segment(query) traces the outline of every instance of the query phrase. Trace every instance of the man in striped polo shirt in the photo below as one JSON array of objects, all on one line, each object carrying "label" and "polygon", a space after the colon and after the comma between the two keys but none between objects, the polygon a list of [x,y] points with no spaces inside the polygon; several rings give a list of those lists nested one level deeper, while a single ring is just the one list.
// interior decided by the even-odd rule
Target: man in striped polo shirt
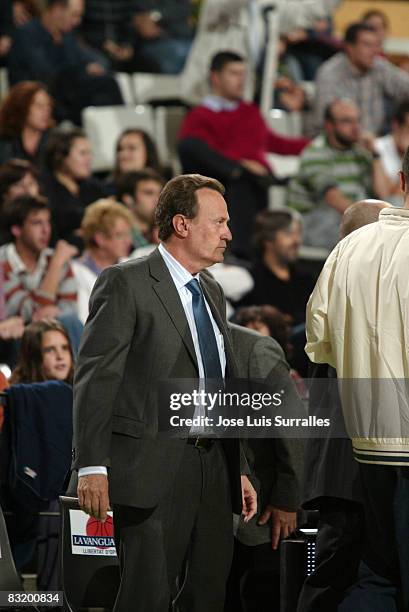
[{"label": "man in striped polo shirt", "polygon": [[379,155],[375,150],[373,138],[361,131],[359,110],[353,101],[340,99],[332,102],[326,107],[324,131],[307,146],[302,153],[298,175],[289,183],[288,204],[303,214],[304,222],[304,241],[306,245],[332,249],[339,240],[339,226],[343,212],[355,201],[373,197],[383,199],[387,196],[385,189],[386,181],[383,168],[379,159]]},{"label": "man in striped polo shirt", "polygon": [[45,200],[37,197],[22,196],[7,204],[4,211],[5,225],[12,240],[0,248],[0,263],[4,277],[4,289],[6,312],[6,317],[21,316],[26,323],[43,318],[59,318],[67,328],[77,329],[80,325],[76,316],[77,310],[77,286],[69,260],[77,254],[77,248],[64,241],[58,241],[55,250],[48,247],[51,236],[51,227],[50,212]]}]

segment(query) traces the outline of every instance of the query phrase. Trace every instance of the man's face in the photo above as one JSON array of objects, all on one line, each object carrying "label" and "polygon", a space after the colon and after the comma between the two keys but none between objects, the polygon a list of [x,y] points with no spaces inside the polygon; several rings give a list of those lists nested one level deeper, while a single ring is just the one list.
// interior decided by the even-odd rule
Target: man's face
[{"label": "man's face", "polygon": [[84,10],[84,0],[69,0],[66,6],[62,6],[59,20],[60,30],[63,32],[69,32],[77,28],[81,23]]},{"label": "man's face", "polygon": [[51,236],[51,227],[50,212],[47,210],[31,211],[26,218],[22,226],[13,226],[12,231],[17,243],[20,242],[22,246],[39,255],[44,248],[48,247]]},{"label": "man's face", "polygon": [[216,263],[222,262],[224,258],[224,254],[228,243],[232,237],[228,224],[229,219],[226,202],[221,194],[212,189],[207,188],[203,188],[196,191],[197,205],[197,215],[192,219],[186,219],[188,229],[187,236],[184,242],[184,247],[193,267],[199,271]]},{"label": "man's face", "polygon": [[131,233],[131,228],[129,224],[125,219],[118,217],[112,225],[108,234],[99,232],[96,237],[96,241],[99,247],[104,253],[105,257],[109,258],[112,262],[117,263],[122,257],[128,257],[132,242]]},{"label": "man's face", "polygon": [[403,156],[409,146],[409,113],[406,113],[404,121],[402,125],[399,124],[395,121],[392,122],[392,132],[395,143],[399,153]]},{"label": "man's face", "polygon": [[28,171],[20,180],[10,186],[5,195],[5,200],[10,201],[16,198],[24,195],[28,195],[34,197],[39,196],[39,185],[37,179]]},{"label": "man's face", "polygon": [[154,219],[154,213],[159,197],[162,186],[157,181],[148,179],[139,181],[135,190],[133,212],[143,221],[150,224]]},{"label": "man's face", "polygon": [[220,72],[215,72],[211,73],[211,80],[214,93],[222,97],[232,101],[237,101],[242,99],[243,95],[246,76],[246,65],[242,62],[229,62],[224,66]]},{"label": "man's face", "polygon": [[363,31],[358,34],[356,43],[346,45],[346,52],[350,60],[359,70],[366,71],[372,67],[374,60],[379,51],[379,40],[378,36],[375,32]]},{"label": "man's face", "polygon": [[343,147],[349,147],[355,144],[359,140],[360,134],[360,120],[358,108],[354,104],[347,102],[340,102],[333,105],[332,112],[332,119],[325,122],[325,128],[330,142],[334,140],[335,142]]},{"label": "man's face", "polygon": [[302,241],[302,233],[300,221],[293,221],[288,227],[287,229],[279,230],[276,234],[274,240],[269,241],[269,247],[279,261],[284,264],[290,264],[295,262],[298,258],[299,251]]}]

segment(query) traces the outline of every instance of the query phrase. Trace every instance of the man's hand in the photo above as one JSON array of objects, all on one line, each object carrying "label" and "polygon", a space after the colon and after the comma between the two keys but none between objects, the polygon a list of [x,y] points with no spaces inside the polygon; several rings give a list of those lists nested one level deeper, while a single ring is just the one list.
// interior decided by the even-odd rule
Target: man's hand
[{"label": "man's hand", "polygon": [[134,26],[138,33],[140,37],[146,40],[152,40],[160,38],[164,33],[162,29],[157,22],[153,20],[149,13],[140,13],[134,16]]},{"label": "man's hand", "polygon": [[3,35],[5,36],[0,36],[0,56],[4,56],[8,54],[12,45],[12,40],[10,36]]},{"label": "man's hand", "polygon": [[358,143],[364,148],[372,154],[374,154],[378,151],[376,149],[375,136],[371,133],[366,131],[362,131],[359,138]]},{"label": "man's hand", "polygon": [[295,530],[297,525],[296,512],[289,512],[276,508],[271,505],[267,505],[258,522],[259,525],[265,525],[271,518],[272,528],[272,549],[277,550],[280,538],[286,538]]},{"label": "man's hand", "polygon": [[119,45],[111,40],[106,40],[103,45],[104,50],[114,59],[118,61],[128,61],[133,57],[134,53],[132,46],[128,45]]},{"label": "man's hand", "polygon": [[55,305],[48,305],[39,308],[34,311],[32,317],[32,321],[38,321],[42,319],[49,318],[57,318],[61,313],[60,309]]},{"label": "man's hand", "polygon": [[244,521],[245,523],[249,522],[252,517],[256,514],[257,510],[257,496],[256,492],[246,475],[241,475],[242,501],[243,502],[242,509],[242,514],[244,517]]},{"label": "man's hand", "polygon": [[86,73],[92,76],[101,76],[105,74],[105,69],[102,65],[97,62],[92,62],[86,65]]},{"label": "man's hand", "polygon": [[74,246],[64,240],[59,240],[56,245],[52,259],[55,262],[62,266],[69,261],[78,254],[78,249]]},{"label": "man's hand", "polygon": [[85,512],[91,516],[102,522],[105,522],[107,517],[107,513],[110,508],[108,489],[108,479],[106,475],[102,474],[92,474],[79,477],[77,492],[80,507]]},{"label": "man's hand", "polygon": [[260,176],[265,176],[269,173],[267,168],[257,161],[248,159],[242,159],[241,161],[240,159],[240,164],[247,170],[251,173]]},{"label": "man's hand", "polygon": [[8,340],[21,338],[24,332],[24,321],[22,317],[18,316],[14,316],[6,319],[0,322],[0,338],[4,340]]}]

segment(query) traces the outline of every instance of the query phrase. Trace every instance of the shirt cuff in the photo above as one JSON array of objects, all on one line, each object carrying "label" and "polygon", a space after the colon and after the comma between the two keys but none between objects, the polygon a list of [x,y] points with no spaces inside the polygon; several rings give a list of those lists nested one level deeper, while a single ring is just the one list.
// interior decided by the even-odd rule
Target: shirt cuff
[{"label": "shirt cuff", "polygon": [[107,475],[107,468],[104,466],[91,466],[87,467],[79,468],[78,473],[78,477],[87,476],[87,475],[96,474],[100,474]]}]

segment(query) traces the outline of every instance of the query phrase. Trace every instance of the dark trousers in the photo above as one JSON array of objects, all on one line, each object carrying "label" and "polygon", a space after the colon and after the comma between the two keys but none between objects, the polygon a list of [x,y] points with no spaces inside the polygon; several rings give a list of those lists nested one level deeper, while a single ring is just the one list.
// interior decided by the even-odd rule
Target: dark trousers
[{"label": "dark trousers", "polygon": [[182,612],[222,612],[225,595],[225,587],[232,557],[232,515],[229,485],[224,455],[220,444],[216,441],[208,451],[187,445],[172,489],[156,508],[148,510],[114,505],[115,538],[121,567],[121,583],[114,612],[168,612],[171,600],[177,599],[173,609]]},{"label": "dark trousers", "polygon": [[316,546],[315,570],[305,581],[299,597],[297,612],[336,612],[339,604],[345,596],[348,589],[357,579],[358,569],[362,552],[363,529],[364,525],[363,510],[360,504],[336,498],[326,498],[326,502],[321,503]]},{"label": "dark trousers", "polygon": [[225,612],[280,612],[280,585],[279,552],[272,549],[271,542],[254,546],[247,546],[235,539],[233,561],[229,577],[225,605]]},{"label": "dark trousers", "polygon": [[359,464],[365,508],[365,542],[359,582],[343,608],[343,612],[352,612],[358,609],[363,612],[409,612],[409,468],[366,464]]}]

